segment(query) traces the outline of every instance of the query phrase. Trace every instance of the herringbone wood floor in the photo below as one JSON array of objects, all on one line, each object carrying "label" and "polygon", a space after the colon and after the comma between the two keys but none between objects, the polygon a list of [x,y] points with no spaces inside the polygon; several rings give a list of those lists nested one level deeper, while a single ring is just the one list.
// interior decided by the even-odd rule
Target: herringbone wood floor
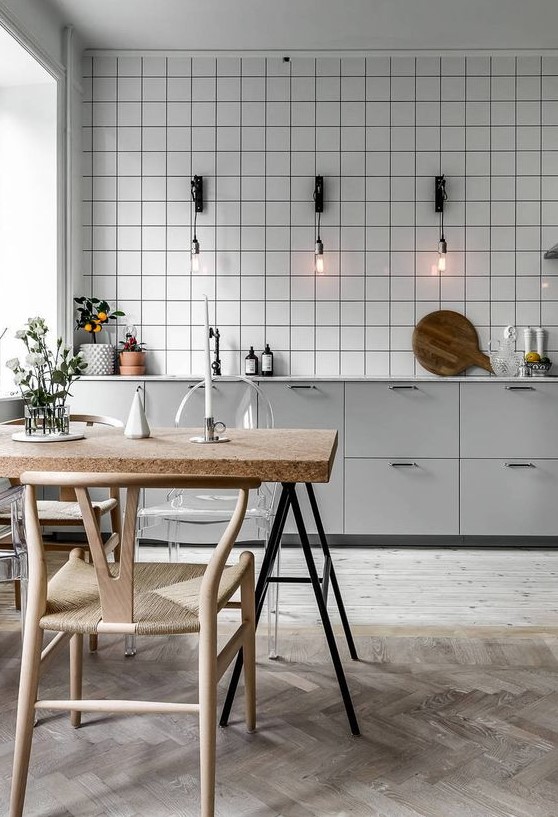
[{"label": "herringbone wood floor", "polygon": [[[258,676],[258,732],[250,736],[244,732],[240,698],[229,728],[218,732],[218,817],[544,817],[558,816],[558,639],[550,616],[541,628],[505,630],[474,628],[464,610],[483,601],[487,589],[477,593],[461,568],[458,574],[468,598],[453,598],[445,606],[463,610],[468,635],[450,634],[441,599],[440,634],[421,635],[410,606],[406,623],[386,637],[361,622],[356,640],[362,661],[354,663],[342,651],[363,734],[358,740],[350,737],[326,648],[311,607],[302,605],[297,627],[283,628],[280,662],[267,661],[265,637],[260,636]],[[197,719],[187,716],[110,717],[86,715],[84,727],[73,731],[65,714],[45,713],[35,732],[26,814],[41,817],[198,817]],[[95,698],[103,695],[193,699],[196,665],[195,638],[142,639],[136,659],[123,659],[121,639],[104,636],[98,654],[85,656],[85,694]],[[0,813],[4,814],[9,783],[20,636],[12,626],[0,632]],[[67,694],[67,669],[57,660],[46,672],[42,691],[53,697]],[[535,561],[547,556],[525,556],[524,571],[530,578],[535,613],[538,603]],[[405,611],[402,591],[393,593],[393,607]],[[482,553],[471,559],[471,569],[477,580]],[[444,597],[444,582],[440,578],[430,595]],[[6,621],[7,593],[3,593],[0,619]],[[436,632],[436,614],[431,611],[428,632]],[[373,576],[360,577],[366,595]],[[363,560],[362,552],[354,551],[348,561]],[[500,552],[500,563],[505,569],[507,554]],[[501,627],[511,624],[506,612]],[[457,577],[447,575],[450,587]],[[352,598],[341,570],[346,593]]]}]

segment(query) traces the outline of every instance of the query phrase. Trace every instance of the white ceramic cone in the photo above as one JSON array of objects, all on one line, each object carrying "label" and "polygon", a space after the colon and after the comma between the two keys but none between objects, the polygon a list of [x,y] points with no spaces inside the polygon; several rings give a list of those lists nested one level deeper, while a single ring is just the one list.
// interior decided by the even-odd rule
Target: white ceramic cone
[{"label": "white ceramic cone", "polygon": [[131,439],[138,439],[150,437],[150,429],[138,389],[134,396],[124,432],[125,436]]}]

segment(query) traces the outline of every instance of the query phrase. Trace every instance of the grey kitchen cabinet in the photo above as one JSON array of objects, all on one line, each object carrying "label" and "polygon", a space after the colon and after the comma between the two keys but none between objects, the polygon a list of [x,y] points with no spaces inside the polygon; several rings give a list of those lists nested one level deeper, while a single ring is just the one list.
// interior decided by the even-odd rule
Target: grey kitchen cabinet
[{"label": "grey kitchen cabinet", "polygon": [[558,462],[554,460],[509,458],[505,459],[461,459],[461,531],[462,535],[487,536],[556,536],[558,532],[558,515],[556,511],[556,500],[558,496]]},{"label": "grey kitchen cabinet", "polygon": [[75,414],[91,414],[109,416],[126,422],[135,392],[138,386],[143,384],[141,380],[127,380],[115,377],[110,380],[96,380],[82,379],[73,384],[71,388],[72,395],[69,399],[70,411]]},{"label": "grey kitchen cabinet", "polygon": [[[327,533],[336,534],[343,533],[343,471],[344,449],[343,421],[344,409],[344,384],[339,382],[310,381],[284,382],[259,382],[260,386],[270,401],[274,414],[275,427],[290,428],[315,428],[334,429],[338,431],[338,448],[330,482],[326,484],[314,486],[324,526]],[[298,493],[309,532],[316,533],[304,486],[299,486]],[[285,531],[291,533],[295,531],[293,520],[289,518]]]},{"label": "grey kitchen cabinet", "polygon": [[[550,379],[514,380],[492,379],[479,382],[414,380],[386,381],[314,380],[261,380],[257,381],[272,405],[276,427],[329,428],[339,431],[338,449],[330,484],[315,486],[327,534],[383,535],[556,536],[558,521],[554,508],[558,494],[558,381]],[[137,384],[143,385],[146,411],[151,427],[173,425],[179,402],[198,379],[83,379],[73,386],[72,411],[105,414],[126,420]],[[216,417],[231,427],[237,424],[242,384],[225,378],[213,383]],[[194,425],[200,428],[204,410],[204,393],[202,388],[195,395],[193,407]],[[304,507],[306,521],[312,518],[302,485],[298,492]],[[159,502],[163,496],[156,492],[146,497],[147,504]],[[291,518],[286,529],[290,533],[296,532]],[[246,410],[257,411],[252,403]],[[521,467],[530,461],[534,467]]]},{"label": "grey kitchen cabinet", "polygon": [[388,382],[358,383],[346,384],[346,405],[345,418],[346,440],[345,448],[347,457],[405,457],[454,458],[459,456],[459,387],[457,383]]},{"label": "grey kitchen cabinet", "polygon": [[[189,387],[195,385],[198,381],[193,379],[189,381],[145,381],[145,412],[151,428],[174,426],[176,412],[183,398],[189,392]],[[203,405],[199,421],[200,429],[203,422]]]},{"label": "grey kitchen cabinet", "polygon": [[349,534],[372,535],[455,535],[459,533],[459,461],[455,459],[405,459],[404,458],[347,458],[345,466],[345,532]]},{"label": "grey kitchen cabinet", "polygon": [[541,379],[532,378],[527,381],[461,384],[461,457],[466,458],[558,458],[558,384],[541,382]]}]

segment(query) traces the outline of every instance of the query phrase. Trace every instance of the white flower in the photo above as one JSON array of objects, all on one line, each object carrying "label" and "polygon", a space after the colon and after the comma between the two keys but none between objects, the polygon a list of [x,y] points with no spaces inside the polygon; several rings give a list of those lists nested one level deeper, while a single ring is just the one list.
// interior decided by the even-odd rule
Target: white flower
[{"label": "white flower", "polygon": [[18,358],[13,358],[6,361],[6,367],[13,371],[14,371],[20,367],[20,362]]},{"label": "white flower", "polygon": [[25,339],[27,335],[27,331],[23,329],[19,330],[15,333],[15,338],[17,339],[21,339],[21,340]]},{"label": "white flower", "polygon": [[44,355],[36,352],[30,352],[26,357],[26,364],[31,367],[38,367],[43,366],[46,362]]},{"label": "white flower", "polygon": [[14,381],[16,385],[20,385],[23,381],[25,378],[25,374],[22,372],[16,372],[14,376]]}]

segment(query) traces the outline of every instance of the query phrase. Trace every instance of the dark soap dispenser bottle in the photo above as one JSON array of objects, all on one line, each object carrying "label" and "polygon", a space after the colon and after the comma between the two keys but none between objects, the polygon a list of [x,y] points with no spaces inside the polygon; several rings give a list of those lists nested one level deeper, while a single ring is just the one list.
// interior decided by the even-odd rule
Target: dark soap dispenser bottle
[{"label": "dark soap dispenser bottle", "polygon": [[245,359],[245,375],[250,376],[258,376],[258,358],[254,352],[253,346],[251,346],[248,354]]},{"label": "dark soap dispenser bottle", "polygon": [[262,376],[267,377],[273,376],[273,354],[270,348],[269,344],[266,344],[265,349],[261,356],[262,366]]}]

